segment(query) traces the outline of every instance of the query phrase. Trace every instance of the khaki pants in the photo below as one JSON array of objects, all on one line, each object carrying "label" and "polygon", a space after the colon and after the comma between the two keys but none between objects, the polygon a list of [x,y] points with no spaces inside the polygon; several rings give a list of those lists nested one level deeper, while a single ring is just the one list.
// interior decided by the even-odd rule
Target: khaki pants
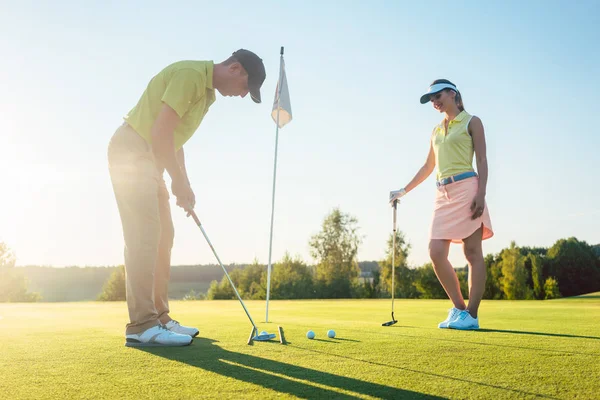
[{"label": "khaki pants", "polygon": [[168,297],[171,251],[173,245],[174,231],[169,202],[169,193],[162,175],[164,170],[158,171],[151,146],[126,123],[117,129],[110,141],[108,149],[109,170],[123,229],[126,278],[126,296],[130,322],[126,326],[126,334],[140,333],[149,328],[159,324],[159,319],[166,319],[169,310]]}]

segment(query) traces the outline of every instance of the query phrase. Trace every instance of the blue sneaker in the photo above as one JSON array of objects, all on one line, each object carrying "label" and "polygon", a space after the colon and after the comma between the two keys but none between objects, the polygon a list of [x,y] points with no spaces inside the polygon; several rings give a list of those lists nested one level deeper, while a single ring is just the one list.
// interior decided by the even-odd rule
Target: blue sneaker
[{"label": "blue sneaker", "polygon": [[459,316],[448,324],[448,327],[452,329],[465,330],[475,330],[479,329],[478,318],[473,318],[468,311],[465,310],[460,312]]},{"label": "blue sneaker", "polygon": [[446,329],[448,328],[448,324],[457,318],[460,314],[462,310],[460,310],[454,307],[453,307],[449,310],[447,318],[445,320],[438,324],[438,328],[442,329]]}]

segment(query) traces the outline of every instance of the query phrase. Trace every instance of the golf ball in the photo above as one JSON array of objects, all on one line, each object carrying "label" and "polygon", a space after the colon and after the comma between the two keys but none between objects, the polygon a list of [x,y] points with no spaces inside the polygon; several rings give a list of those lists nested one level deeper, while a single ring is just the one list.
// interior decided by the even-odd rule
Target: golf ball
[{"label": "golf ball", "polygon": [[308,339],[313,339],[315,338],[315,334],[314,331],[310,330],[309,330],[306,335]]},{"label": "golf ball", "polygon": [[330,338],[334,338],[335,336],[335,331],[333,330],[328,330],[327,335]]},{"label": "golf ball", "polygon": [[265,331],[261,331],[263,332],[260,332],[261,337],[263,335],[267,335],[267,332]]}]

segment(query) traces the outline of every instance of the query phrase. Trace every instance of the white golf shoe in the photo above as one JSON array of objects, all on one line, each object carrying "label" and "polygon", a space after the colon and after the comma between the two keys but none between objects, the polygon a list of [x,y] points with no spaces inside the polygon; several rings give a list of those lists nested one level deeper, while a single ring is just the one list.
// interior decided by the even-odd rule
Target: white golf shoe
[{"label": "white golf shoe", "polygon": [[448,327],[449,323],[456,319],[460,314],[461,312],[462,311],[454,307],[453,307],[449,310],[447,318],[445,320],[438,324],[438,328],[445,329],[449,328]]},{"label": "white golf shoe", "polygon": [[176,333],[169,330],[162,325],[157,325],[137,334],[126,334],[126,341],[125,345],[128,347],[147,347],[170,346],[185,346],[191,344],[193,339],[190,336]]},{"label": "white golf shoe", "polygon": [[459,316],[448,324],[448,327],[452,329],[465,330],[475,330],[479,329],[478,318],[473,318],[467,310],[460,312]]},{"label": "white golf shoe", "polygon": [[184,326],[179,323],[179,322],[175,320],[171,320],[164,325],[169,331],[184,335],[187,335],[193,338],[199,334],[199,330],[197,328]]}]

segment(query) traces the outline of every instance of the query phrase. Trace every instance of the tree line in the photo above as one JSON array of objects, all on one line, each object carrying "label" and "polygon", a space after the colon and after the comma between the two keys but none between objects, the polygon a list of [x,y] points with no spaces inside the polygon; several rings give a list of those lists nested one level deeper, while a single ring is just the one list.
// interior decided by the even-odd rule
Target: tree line
[{"label": "tree line", "polygon": [[[310,239],[311,255],[318,261],[311,267],[299,258],[293,258],[288,254],[272,268],[270,299],[343,298],[381,298],[392,297],[392,252],[395,252],[395,298],[443,299],[448,297],[439,282],[432,264],[428,263],[418,267],[411,267],[407,264],[410,248],[402,231],[396,231],[396,246],[393,250],[393,236],[389,236],[385,257],[367,274],[359,268],[356,256],[361,243],[356,218],[335,209],[324,219],[321,231]],[[535,247],[518,247],[514,242],[497,254],[489,254],[484,258],[487,275],[484,298],[516,300],[550,299],[588,293],[600,290],[600,245],[593,246],[572,237],[558,240],[551,248]],[[266,299],[267,273],[265,265],[256,262],[252,266],[233,270],[230,275],[241,296],[248,299]],[[225,276],[220,282],[213,281],[206,295],[207,299],[234,299],[235,295]],[[468,266],[456,269],[464,298],[468,298]]]},{"label": "tree line", "polygon": [[[392,266],[392,251],[395,252],[395,298],[443,299],[447,297],[437,278],[432,263],[416,266],[408,266],[407,260],[410,253],[410,246],[402,232],[397,230],[394,250],[392,234],[388,237],[385,256],[379,261],[358,262],[357,255],[362,240],[356,218],[335,208],[324,219],[320,231],[309,239],[311,255],[317,262],[311,265],[298,257],[293,257],[288,253],[272,266],[270,299],[353,298],[391,298]],[[487,275],[484,298],[516,300],[525,299],[550,299],[600,291],[600,244],[593,246],[574,237],[559,240],[550,247],[520,247],[515,243],[495,254],[489,254],[484,258]],[[171,283],[203,279],[211,282],[207,293],[191,290],[185,295],[184,300],[203,299],[236,299],[235,294],[219,265],[211,265],[204,268],[185,266],[172,269]],[[41,295],[28,291],[27,279],[15,267],[15,257],[5,243],[0,243],[0,302],[41,301]],[[241,296],[246,299],[266,299],[267,267],[256,260],[251,265],[230,265],[226,267]],[[109,277],[105,278],[97,300],[125,300],[125,273],[123,265],[112,269]],[[463,296],[468,299],[468,267],[456,268]],[[107,268],[93,272],[97,276],[107,277]]]}]

